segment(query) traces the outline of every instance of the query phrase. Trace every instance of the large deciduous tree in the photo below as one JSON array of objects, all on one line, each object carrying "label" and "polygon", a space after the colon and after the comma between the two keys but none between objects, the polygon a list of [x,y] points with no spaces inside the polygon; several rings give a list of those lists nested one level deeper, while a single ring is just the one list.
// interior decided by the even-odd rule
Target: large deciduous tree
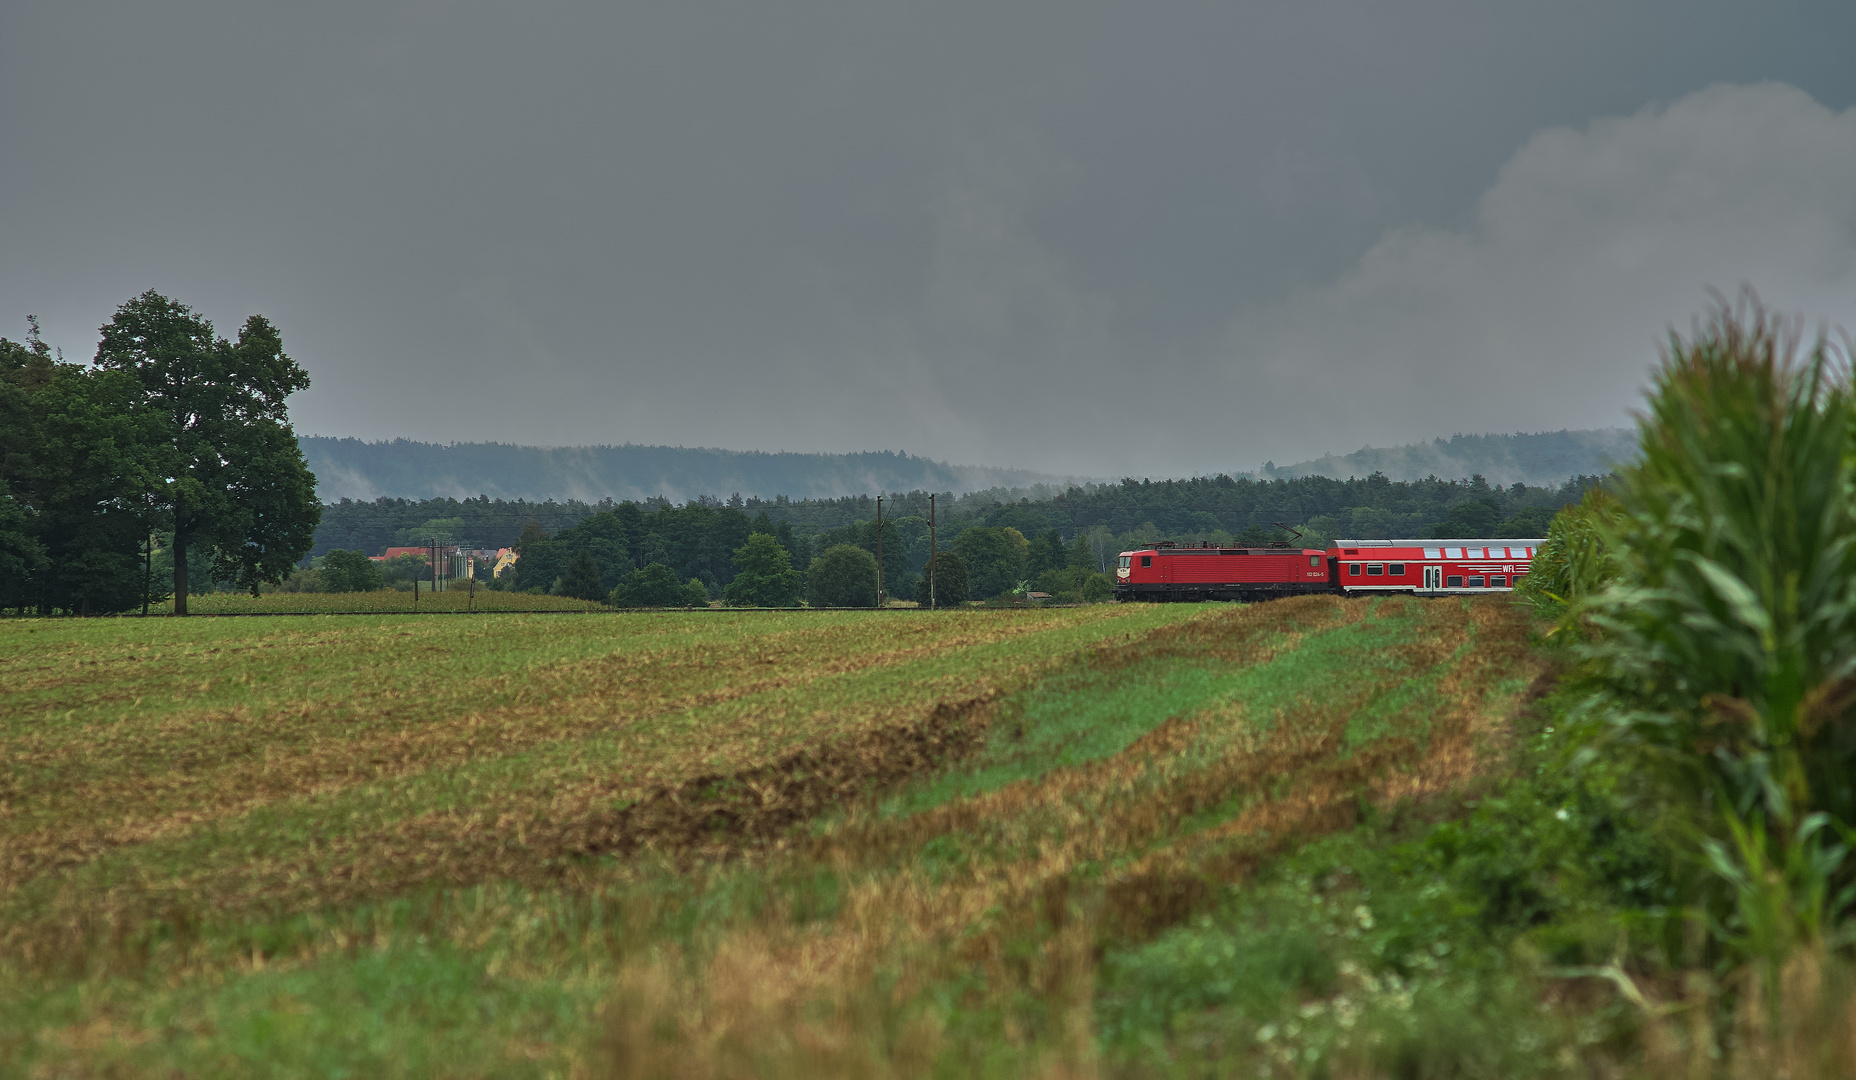
[{"label": "large deciduous tree", "polygon": [[755,533],[733,554],[737,573],[723,592],[723,603],[733,606],[787,607],[798,605],[800,574],[792,567],[789,553],[779,544],[775,536],[767,533]]},{"label": "large deciduous tree", "polygon": [[288,418],[286,398],[309,385],[307,373],[284,352],[279,332],[262,316],[248,316],[235,342],[216,336],[210,322],[186,306],[150,290],[123,305],[104,328],[94,363],[101,369],[128,371],[138,379],[144,404],[160,417],[166,451],[161,496],[173,536],[175,615],[186,615],[191,554],[206,555],[211,576],[256,591],[260,581],[279,582],[310,549],[321,509],[315,497],[315,479],[306,466]]},{"label": "large deciduous tree", "polygon": [[120,371],[98,371],[54,359],[33,328],[23,344],[0,338],[0,605],[49,613],[59,609],[78,614],[102,614],[137,607],[147,595],[140,549],[149,532],[150,494],[159,484],[160,432],[158,418],[142,406],[135,378]]},{"label": "large deciduous tree", "polygon": [[1009,592],[1025,573],[1029,543],[1017,529],[1009,527],[973,527],[961,532],[952,546],[966,564],[972,595],[982,598],[990,598]]},{"label": "large deciduous tree", "polygon": [[971,597],[965,561],[953,551],[941,550],[933,556],[916,585],[914,598],[923,606],[949,607],[963,604]]},{"label": "large deciduous tree", "polygon": [[603,585],[599,563],[587,550],[583,549],[574,553],[554,590],[558,595],[591,601],[603,601],[608,593]]},{"label": "large deciduous tree", "polygon": [[811,562],[807,577],[809,603],[816,607],[875,607],[877,588],[877,566],[875,557],[860,547],[841,543],[829,548]]}]

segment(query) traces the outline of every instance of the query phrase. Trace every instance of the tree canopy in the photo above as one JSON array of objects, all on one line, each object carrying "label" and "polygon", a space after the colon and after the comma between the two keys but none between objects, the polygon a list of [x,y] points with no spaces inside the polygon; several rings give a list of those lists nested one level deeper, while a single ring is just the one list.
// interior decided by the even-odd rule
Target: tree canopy
[{"label": "tree canopy", "polygon": [[95,370],[54,359],[29,319],[30,333],[23,344],[0,338],[0,498],[0,605],[87,614],[118,612],[140,605],[148,595],[141,549],[151,529],[151,495],[161,482],[162,451],[159,418],[143,406],[135,378],[120,372]]},{"label": "tree canopy", "polygon": [[757,533],[750,536],[744,545],[734,553],[736,575],[723,592],[723,603],[733,606],[785,607],[798,605],[800,574],[792,567],[790,557],[774,536],[766,533]]},{"label": "tree canopy", "polygon": [[565,572],[555,585],[553,591],[558,595],[591,601],[604,601],[608,592],[602,585],[600,568],[589,552],[583,549],[575,553],[567,565]]},{"label": "tree canopy", "polygon": [[280,334],[262,315],[248,316],[235,342],[216,336],[211,323],[189,307],[150,290],[123,304],[103,330],[94,363],[102,371],[129,373],[139,385],[140,406],[158,417],[161,439],[158,469],[163,481],[153,495],[173,535],[175,614],[186,615],[191,552],[206,556],[212,577],[255,591],[260,582],[279,582],[311,548],[320,514],[314,484],[289,422],[286,398],[309,385],[307,373],[284,352]]},{"label": "tree canopy", "polygon": [[960,533],[953,546],[966,565],[970,587],[974,596],[981,598],[991,598],[1010,592],[1025,575],[1029,543],[1020,531],[1011,527],[982,527],[968,528]]},{"label": "tree canopy", "polygon": [[364,553],[337,549],[324,556],[321,568],[324,581],[329,592],[364,592],[383,588],[384,578],[380,566],[371,560]]},{"label": "tree canopy", "polygon": [[[644,567],[625,574],[608,596],[608,604],[622,608],[679,607],[690,605],[690,593],[671,568],[661,563],[652,563]],[[706,594],[702,603],[707,603]]]},{"label": "tree canopy", "polygon": [[[965,563],[956,552],[942,550],[935,553],[929,562],[933,572],[933,593],[932,602],[935,607],[946,607],[965,603],[971,596]],[[931,604],[930,592],[931,582],[927,567],[922,576],[917,580],[914,597],[923,607]]]},{"label": "tree canopy", "polygon": [[874,607],[876,602],[877,585],[876,558],[863,548],[847,544],[840,544],[827,549],[818,558],[813,560],[808,570],[808,600],[814,606],[859,607]]},{"label": "tree canopy", "polygon": [[[1539,523],[1598,481],[1593,477],[1574,478],[1559,488],[1493,487],[1482,480],[1398,482],[1381,476],[1347,480],[1318,477],[1271,481],[1216,476],[1179,481],[1133,481],[1007,501],[998,493],[940,497],[939,549],[954,550],[966,530],[1013,528],[1027,539],[1023,567],[1006,569],[1001,591],[1061,564],[1106,571],[1118,550],[1163,539],[1261,544],[1288,537],[1272,523],[1286,522],[1303,531],[1310,547],[1341,537],[1427,536],[1461,503],[1476,502],[1500,509],[1488,535],[1538,536]],[[683,579],[698,578],[716,596],[734,579],[733,554],[753,532],[774,534],[803,578],[814,555],[842,543],[875,553],[874,498],[744,500],[741,508],[701,498],[678,508],[659,498],[638,503],[506,501],[482,498],[343,502],[326,506],[316,551],[337,547],[382,551],[400,531],[439,521],[462,521],[461,536],[500,546],[523,534],[524,567],[500,580],[517,588],[546,588],[563,573],[574,549],[586,545],[601,566],[602,582],[611,586],[636,567],[661,561]],[[884,504],[885,587],[893,596],[910,596],[930,554],[926,492],[891,495]],[[1453,536],[1481,529],[1481,520],[1452,523]],[[1066,545],[1059,561],[1051,535]]]}]

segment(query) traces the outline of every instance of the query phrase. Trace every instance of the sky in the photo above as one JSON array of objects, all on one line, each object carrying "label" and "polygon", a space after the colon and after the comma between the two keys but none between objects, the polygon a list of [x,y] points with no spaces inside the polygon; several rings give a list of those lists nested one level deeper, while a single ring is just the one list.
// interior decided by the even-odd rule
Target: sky
[{"label": "sky", "polygon": [[21,338],[29,313],[69,359],[88,359],[113,308],[147,288],[190,303],[230,334],[252,312],[269,316],[314,382],[292,404],[302,434],[558,445],[635,443],[799,451],[899,450],[944,460],[1108,477],[1232,471],[1461,432],[1533,431],[1625,424],[1666,335],[1744,284],[1809,324],[1856,325],[1856,4],[1839,3],[1497,2],[859,3],[103,2],[14,0],[0,13],[0,335]]}]

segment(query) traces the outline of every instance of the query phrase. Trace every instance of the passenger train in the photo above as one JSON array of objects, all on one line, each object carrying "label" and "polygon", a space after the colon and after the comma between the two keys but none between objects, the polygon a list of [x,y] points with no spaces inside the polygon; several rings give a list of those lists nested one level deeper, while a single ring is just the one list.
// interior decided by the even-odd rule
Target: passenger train
[{"label": "passenger train", "polygon": [[1526,573],[1531,559],[1544,539],[1416,539],[1336,540],[1326,548],[1181,546],[1168,541],[1119,554],[1115,588],[1117,599],[1158,601],[1255,600],[1315,593],[1358,594],[1392,592],[1434,596],[1512,591]]}]

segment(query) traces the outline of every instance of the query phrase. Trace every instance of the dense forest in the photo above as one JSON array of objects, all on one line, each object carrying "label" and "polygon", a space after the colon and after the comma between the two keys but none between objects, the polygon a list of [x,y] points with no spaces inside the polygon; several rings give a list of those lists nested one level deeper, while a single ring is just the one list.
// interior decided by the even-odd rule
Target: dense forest
[{"label": "dense forest", "polygon": [[[677,503],[726,492],[807,500],[834,498],[869,491],[992,491],[1018,488],[1035,500],[1086,482],[1088,477],[1059,477],[1015,469],[956,465],[889,451],[845,454],[766,452],[642,445],[541,447],[493,443],[434,444],[401,439],[380,442],[302,435],[298,441],[325,501],[372,501],[381,497],[466,499],[482,495],[507,501],[668,499]],[[1387,448],[1372,448],[1280,466],[1268,462],[1254,472],[1218,466],[1207,471],[1262,480],[1308,477],[1364,477],[1378,471],[1395,480],[1482,475],[1497,485],[1555,486],[1568,476],[1607,472],[1633,454],[1633,434],[1623,428],[1512,434],[1464,434]]]},{"label": "dense forest", "polygon": [[[1265,481],[1226,476],[1071,487],[1039,498],[1007,491],[936,495],[939,546],[980,557],[982,565],[969,565],[976,597],[1065,565],[1105,569],[1116,551],[1161,539],[1259,544],[1292,538],[1283,526],[1301,532],[1300,543],[1318,545],[1339,537],[1544,535],[1549,517],[1599,482],[1599,476],[1575,477],[1556,487],[1494,486],[1481,479],[1396,481],[1377,474],[1353,481],[1314,477]],[[775,535],[797,569],[833,546],[849,544],[876,554],[876,498],[866,496],[811,500],[735,498],[726,501],[701,498],[676,506],[665,500],[590,503],[463,499],[343,501],[325,507],[315,552],[343,549],[379,553],[392,544],[420,544],[430,537],[480,547],[522,545],[514,588],[553,588],[577,552],[591,553],[607,590],[631,571],[657,562],[719,594],[733,579],[732,553],[756,533]],[[907,596],[930,557],[929,494],[915,491],[885,497],[882,550],[887,592]]]}]

